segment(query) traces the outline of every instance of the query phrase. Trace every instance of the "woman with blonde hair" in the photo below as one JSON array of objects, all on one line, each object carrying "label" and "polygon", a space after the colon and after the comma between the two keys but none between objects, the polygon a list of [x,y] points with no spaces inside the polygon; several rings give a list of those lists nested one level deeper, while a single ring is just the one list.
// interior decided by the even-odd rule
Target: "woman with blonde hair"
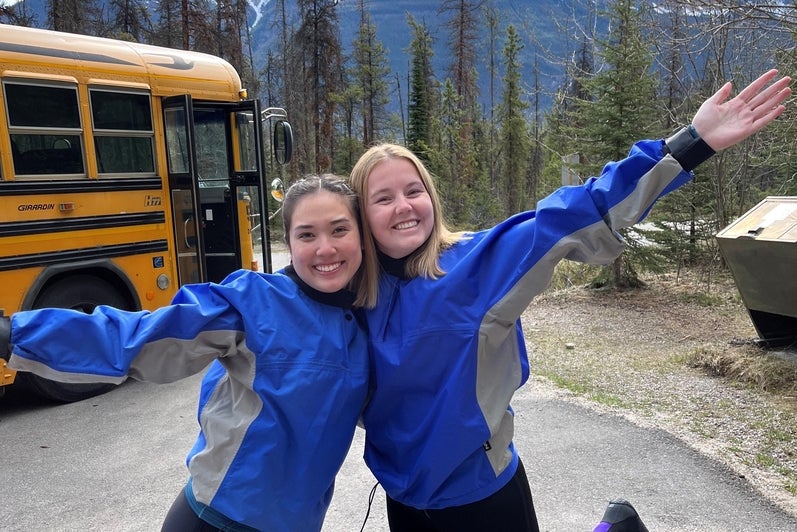
[{"label": "woman with blonde hair", "polygon": [[731,84],[726,84],[701,106],[690,125],[667,139],[637,141],[626,160],[608,164],[600,177],[588,179],[582,186],[564,187],[538,203],[536,210],[517,214],[490,229],[471,233],[454,233],[446,227],[436,189],[423,163],[406,148],[390,144],[371,147],[354,166],[350,180],[360,199],[365,248],[376,247],[381,268],[377,306],[364,312],[369,330],[373,390],[363,416],[366,435],[365,461],[386,492],[389,525],[392,532],[526,532],[539,530],[529,484],[513,442],[514,419],[510,401],[516,389],[528,380],[529,368],[524,339],[518,320],[534,296],[544,291],[558,262],[564,259],[608,265],[625,247],[617,231],[641,221],[659,197],[691,181],[691,170],[720,150],[730,147],[766,126],[784,111],[783,103],[790,93],[788,76],[775,80],[778,71],[767,72],[730,100]]}]

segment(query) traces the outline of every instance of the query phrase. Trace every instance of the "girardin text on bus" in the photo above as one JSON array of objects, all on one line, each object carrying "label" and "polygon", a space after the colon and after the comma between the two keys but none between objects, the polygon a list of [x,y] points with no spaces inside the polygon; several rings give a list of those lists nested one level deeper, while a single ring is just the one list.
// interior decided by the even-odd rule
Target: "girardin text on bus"
[{"label": "girardin text on bus", "polygon": [[43,203],[41,204],[22,204],[18,205],[17,210],[20,211],[38,211],[55,210],[55,203]]}]

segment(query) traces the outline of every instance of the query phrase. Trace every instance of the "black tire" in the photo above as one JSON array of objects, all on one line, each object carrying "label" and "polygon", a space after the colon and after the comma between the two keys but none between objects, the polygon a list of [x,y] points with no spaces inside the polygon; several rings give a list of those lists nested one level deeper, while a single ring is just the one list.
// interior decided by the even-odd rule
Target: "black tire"
[{"label": "black tire", "polygon": [[[34,308],[68,308],[90,313],[100,304],[130,310],[128,301],[112,284],[98,277],[87,275],[77,275],[57,281],[43,291],[35,301]],[[33,393],[50,400],[67,403],[78,401],[99,395],[114,389],[119,385],[104,383],[66,383],[49,380],[27,372],[19,372],[18,377]]]}]

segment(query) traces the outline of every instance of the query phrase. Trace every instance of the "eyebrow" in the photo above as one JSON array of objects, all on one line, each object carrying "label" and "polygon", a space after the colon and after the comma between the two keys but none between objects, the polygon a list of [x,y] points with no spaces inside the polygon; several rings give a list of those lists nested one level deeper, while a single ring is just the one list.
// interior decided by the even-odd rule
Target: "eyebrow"
[{"label": "eyebrow", "polygon": [[370,190],[368,196],[371,197],[377,195],[386,193],[390,191],[392,189],[389,187],[384,187],[380,189]]},{"label": "eyebrow", "polygon": [[[421,186],[425,191],[426,187],[421,177],[415,176],[402,186],[397,188],[405,190],[414,186]],[[391,192],[394,187],[387,186],[389,187],[383,187],[379,189],[371,190],[368,191],[368,197]]]},{"label": "eyebrow", "polygon": [[[354,222],[351,218],[347,217],[342,217],[337,219],[331,220],[328,225],[332,226],[337,225],[348,223],[349,224],[354,224]],[[293,230],[309,229],[317,227],[315,224],[302,224],[294,226]]]}]

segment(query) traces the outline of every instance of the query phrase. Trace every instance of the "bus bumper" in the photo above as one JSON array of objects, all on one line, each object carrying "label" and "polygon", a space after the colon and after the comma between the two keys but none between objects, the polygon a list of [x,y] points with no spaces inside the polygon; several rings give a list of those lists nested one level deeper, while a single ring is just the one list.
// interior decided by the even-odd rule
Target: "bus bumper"
[{"label": "bus bumper", "polygon": [[13,383],[15,379],[16,372],[7,367],[6,360],[0,358],[0,386],[4,386],[9,385]]}]

